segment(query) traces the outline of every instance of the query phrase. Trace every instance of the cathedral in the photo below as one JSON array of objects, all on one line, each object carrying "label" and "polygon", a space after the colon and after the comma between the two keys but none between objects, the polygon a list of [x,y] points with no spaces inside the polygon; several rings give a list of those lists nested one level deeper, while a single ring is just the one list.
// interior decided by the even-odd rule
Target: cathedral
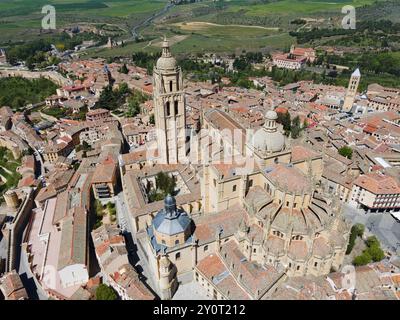
[{"label": "cathedral", "polygon": [[[180,284],[195,281],[214,299],[267,299],[287,277],[306,276],[320,276],[341,268],[347,246],[350,227],[342,215],[341,204],[325,193],[321,187],[321,177],[324,164],[322,154],[308,145],[290,140],[282,134],[277,123],[277,114],[273,109],[266,112],[264,125],[253,133],[249,133],[225,111],[218,109],[203,110],[202,127],[210,134],[204,135],[196,142],[200,148],[214,144],[219,145],[206,160],[202,155],[200,164],[187,163],[181,166],[175,164],[191,151],[186,131],[186,118],[184,86],[181,71],[171,54],[168,41],[164,39],[162,53],[154,69],[154,101],[157,136],[158,157],[147,172],[125,173],[135,176],[131,180],[133,189],[140,188],[139,179],[151,179],[151,172],[162,170],[179,180],[176,194],[169,195],[162,201],[147,203],[146,197],[135,201],[143,204],[141,208],[132,206],[132,216],[137,228],[139,245],[143,250],[157,286],[156,290],[162,299],[172,299]],[[221,158],[227,153],[247,159],[239,164],[236,160],[230,162],[212,161]],[[228,131],[238,131],[240,135],[224,136]]]}]

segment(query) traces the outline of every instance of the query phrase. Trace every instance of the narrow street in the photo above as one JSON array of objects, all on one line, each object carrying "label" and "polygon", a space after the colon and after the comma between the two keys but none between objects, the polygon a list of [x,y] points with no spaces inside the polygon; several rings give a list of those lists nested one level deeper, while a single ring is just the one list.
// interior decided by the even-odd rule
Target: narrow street
[{"label": "narrow street", "polygon": [[134,231],[131,220],[129,216],[129,212],[126,206],[125,199],[122,191],[115,198],[116,207],[117,213],[117,220],[120,227],[123,230],[125,238],[130,262],[137,270],[142,276],[145,283],[155,291],[157,290],[156,282],[154,283],[151,271],[146,258],[146,255],[143,251],[139,242],[137,235]]}]

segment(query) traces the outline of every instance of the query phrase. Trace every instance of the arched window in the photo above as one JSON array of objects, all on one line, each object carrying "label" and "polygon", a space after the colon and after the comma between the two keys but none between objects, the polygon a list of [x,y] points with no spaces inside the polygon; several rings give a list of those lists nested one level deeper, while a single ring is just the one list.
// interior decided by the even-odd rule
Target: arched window
[{"label": "arched window", "polygon": [[177,254],[176,252],[175,259],[175,260],[179,260],[181,256],[180,252],[178,252]]},{"label": "arched window", "polygon": [[170,81],[169,84],[169,88],[171,93],[173,90],[173,81]]},{"label": "arched window", "polygon": [[237,187],[238,186],[234,185],[232,191],[235,192]]},{"label": "arched window", "polygon": [[175,240],[175,245],[178,245],[179,244],[179,240],[177,240],[179,239]]},{"label": "arched window", "polygon": [[205,245],[204,248],[204,252],[208,250],[208,245]]},{"label": "arched window", "polygon": [[175,115],[178,115],[179,113],[178,105],[178,101],[174,101],[174,109]]},{"label": "arched window", "polygon": [[170,110],[171,112],[170,107],[170,103],[168,100],[166,103],[166,112],[167,116],[170,116]]}]

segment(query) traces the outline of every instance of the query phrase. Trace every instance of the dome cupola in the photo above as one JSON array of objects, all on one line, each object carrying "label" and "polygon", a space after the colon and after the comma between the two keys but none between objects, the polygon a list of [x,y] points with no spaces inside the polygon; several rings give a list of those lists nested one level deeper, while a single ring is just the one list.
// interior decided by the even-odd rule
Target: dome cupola
[{"label": "dome cupola", "polygon": [[164,40],[162,46],[162,54],[160,58],[158,60],[156,64],[157,69],[165,71],[169,71],[168,70],[172,71],[176,70],[177,66],[177,64],[176,60],[171,54],[170,50],[169,43],[166,37],[164,37]]},{"label": "dome cupola", "polygon": [[276,120],[278,119],[277,113],[273,110],[269,110],[265,116],[265,122],[264,126],[257,131],[253,136],[252,141],[253,146],[256,151],[272,153],[270,152],[279,152],[285,150],[285,139],[283,134],[278,131]]}]

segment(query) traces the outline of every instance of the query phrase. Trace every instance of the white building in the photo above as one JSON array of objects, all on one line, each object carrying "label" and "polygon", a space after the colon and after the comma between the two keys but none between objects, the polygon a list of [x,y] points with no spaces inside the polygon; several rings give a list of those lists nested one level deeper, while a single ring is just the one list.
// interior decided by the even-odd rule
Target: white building
[{"label": "white building", "polygon": [[354,182],[349,199],[349,204],[357,208],[361,208],[371,212],[379,212],[398,211],[400,207],[400,188],[394,178],[380,173],[371,173],[359,176]]}]

